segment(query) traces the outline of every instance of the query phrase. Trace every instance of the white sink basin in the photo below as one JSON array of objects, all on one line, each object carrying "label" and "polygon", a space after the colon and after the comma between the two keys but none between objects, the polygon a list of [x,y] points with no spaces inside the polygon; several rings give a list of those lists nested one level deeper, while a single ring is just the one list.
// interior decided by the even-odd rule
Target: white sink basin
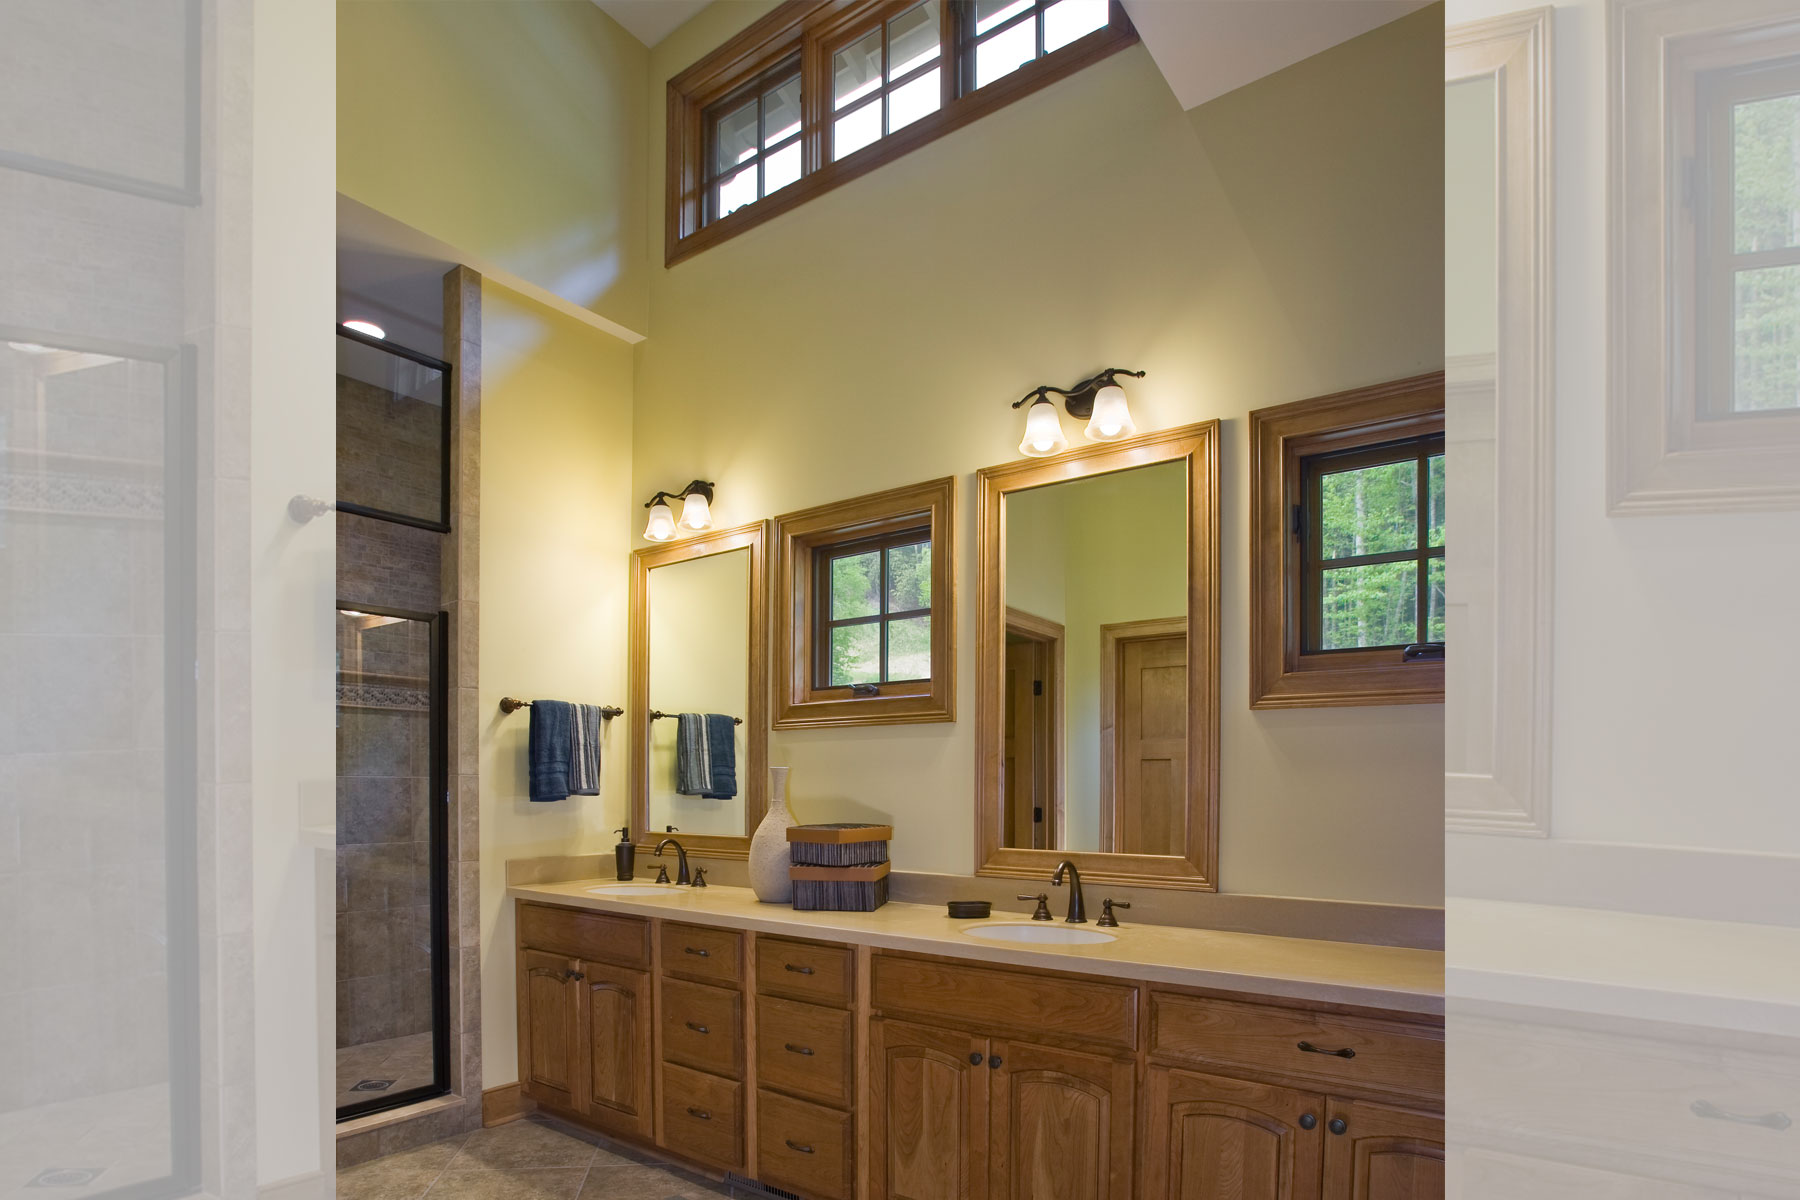
[{"label": "white sink basin", "polygon": [[983,940],[1031,944],[1050,944],[1073,945],[1107,943],[1116,940],[1114,935],[1094,929],[1064,924],[1042,923],[1002,923],[977,926],[964,931],[968,936]]},{"label": "white sink basin", "polygon": [[675,886],[666,884],[648,884],[625,883],[585,889],[589,894],[618,897],[671,897],[679,894]]}]

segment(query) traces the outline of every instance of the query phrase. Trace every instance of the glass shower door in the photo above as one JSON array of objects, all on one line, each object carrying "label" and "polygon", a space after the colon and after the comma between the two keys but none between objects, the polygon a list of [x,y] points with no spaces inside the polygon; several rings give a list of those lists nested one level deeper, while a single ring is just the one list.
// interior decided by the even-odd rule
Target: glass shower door
[{"label": "glass shower door", "polygon": [[444,615],[341,604],[338,612],[337,989],[336,1106],[340,1120],[442,1094],[448,1090],[447,862]]}]

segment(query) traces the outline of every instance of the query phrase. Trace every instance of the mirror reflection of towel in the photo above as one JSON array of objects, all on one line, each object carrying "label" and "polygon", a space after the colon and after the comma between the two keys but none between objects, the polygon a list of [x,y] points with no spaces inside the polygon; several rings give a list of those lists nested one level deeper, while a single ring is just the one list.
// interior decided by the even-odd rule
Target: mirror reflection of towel
[{"label": "mirror reflection of towel", "polygon": [[730,715],[690,713],[678,714],[676,775],[678,793],[712,799],[729,799],[738,794],[735,767],[735,725]]}]

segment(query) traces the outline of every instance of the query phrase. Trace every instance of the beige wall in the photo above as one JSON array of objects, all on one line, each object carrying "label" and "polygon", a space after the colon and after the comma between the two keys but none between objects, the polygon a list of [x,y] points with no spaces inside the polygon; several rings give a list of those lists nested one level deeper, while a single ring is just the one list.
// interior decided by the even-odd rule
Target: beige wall
[{"label": "beige wall", "polygon": [[338,188],[342,193],[463,251],[465,261],[496,264],[635,332],[647,329],[648,236],[644,203],[647,50],[589,0],[360,0],[338,4]]},{"label": "beige wall", "polygon": [[[1221,884],[1228,891],[1428,904],[1441,900],[1442,709],[1428,706],[1251,713],[1246,705],[1246,413],[1253,408],[1434,369],[1442,363],[1442,9],[1433,7],[1184,114],[1142,47],[1133,48],[651,279],[652,335],[638,350],[633,462],[639,494],[694,475],[720,481],[715,516],[727,525],[949,473],[959,474],[959,723],[773,735],[770,761],[791,766],[794,807],[801,820],[892,819],[898,866],[966,873],[973,865],[973,470],[1015,458],[1021,419],[1006,404],[1038,382],[1067,383],[1105,364],[1148,369],[1130,391],[1140,430],[1223,417],[1223,718]],[[652,54],[650,90],[752,14],[715,5]],[[661,162],[660,116],[652,115],[649,161]],[[653,177],[649,212],[660,211],[660,180]]]},{"label": "beige wall", "polygon": [[480,734],[479,744],[483,1074],[487,1087],[517,1079],[512,910],[504,898],[505,860],[536,855],[598,852],[617,839],[608,831],[624,823],[627,755],[622,721],[605,723],[601,795],[540,804],[528,800],[526,762],[529,713],[502,715],[497,704],[503,695],[623,705],[625,696],[630,492],[631,350],[627,345],[488,283],[483,288],[481,455]]}]

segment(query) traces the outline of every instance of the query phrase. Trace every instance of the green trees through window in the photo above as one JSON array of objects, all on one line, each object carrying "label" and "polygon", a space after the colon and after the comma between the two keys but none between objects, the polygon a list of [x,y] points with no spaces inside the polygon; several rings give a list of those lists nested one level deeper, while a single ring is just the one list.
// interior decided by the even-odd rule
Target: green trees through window
[{"label": "green trees through window", "polygon": [[1307,505],[1296,527],[1305,547],[1306,649],[1319,652],[1445,641],[1444,558],[1445,483],[1443,438],[1436,436],[1307,459],[1303,464]]},{"label": "green trees through window", "polygon": [[822,653],[819,687],[836,687],[929,679],[931,674],[931,549],[928,530],[915,530],[873,543],[861,543],[839,549],[826,558],[825,569],[829,585],[829,605],[821,605],[818,640]]}]

